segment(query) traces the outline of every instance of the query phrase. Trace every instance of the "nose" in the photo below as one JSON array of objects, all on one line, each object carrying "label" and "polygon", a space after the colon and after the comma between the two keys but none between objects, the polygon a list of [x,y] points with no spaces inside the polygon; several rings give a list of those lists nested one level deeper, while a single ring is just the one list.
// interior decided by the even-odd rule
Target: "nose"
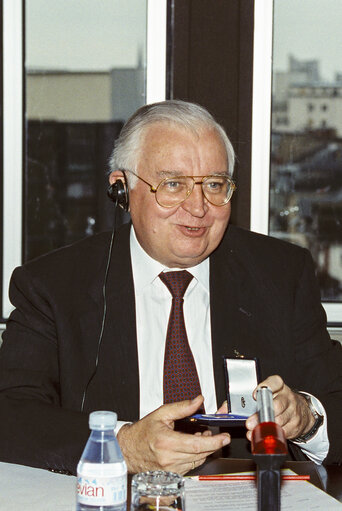
[{"label": "nose", "polygon": [[208,203],[203,193],[200,183],[196,183],[191,194],[182,204],[183,209],[191,214],[192,216],[201,218],[205,215],[208,209]]}]

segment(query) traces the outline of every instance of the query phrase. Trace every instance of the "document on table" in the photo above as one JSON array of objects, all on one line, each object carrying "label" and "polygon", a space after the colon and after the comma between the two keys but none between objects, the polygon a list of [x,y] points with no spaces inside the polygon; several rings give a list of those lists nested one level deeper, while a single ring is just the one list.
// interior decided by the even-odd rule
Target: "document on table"
[{"label": "document on table", "polygon": [[[186,511],[224,511],[241,511],[246,510],[250,511],[257,510],[257,481],[201,481],[189,478],[186,478],[185,484],[186,504]],[[313,485],[306,481],[293,481],[290,480],[281,482],[281,511],[303,511],[307,510],[314,511],[342,511],[342,504],[335,499]],[[290,469],[284,469],[281,474],[295,474]],[[252,472],[245,472],[242,474],[255,474]]]},{"label": "document on table", "polygon": [[76,507],[76,477],[53,473],[45,470],[13,464],[4,463],[0,463],[0,511],[16,511],[23,509],[38,511],[75,511]]}]

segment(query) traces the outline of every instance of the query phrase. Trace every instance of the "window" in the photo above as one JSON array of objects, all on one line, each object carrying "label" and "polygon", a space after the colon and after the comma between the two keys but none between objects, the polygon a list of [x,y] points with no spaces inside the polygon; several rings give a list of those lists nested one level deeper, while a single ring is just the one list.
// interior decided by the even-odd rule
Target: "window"
[{"label": "window", "polygon": [[[342,242],[342,160],[339,156],[342,150],[341,97],[342,86],[339,80],[341,69],[338,57],[342,39],[338,21],[342,14],[342,4],[335,0],[304,0],[299,3],[295,0],[274,0],[273,4],[255,2],[255,23],[252,176],[251,228],[309,248],[315,260],[322,298],[331,324],[342,323],[342,268],[341,264]],[[276,122],[279,105],[287,111],[288,125],[283,125]],[[271,89],[272,82],[272,92],[258,104],[262,91]]]},{"label": "window", "polygon": [[109,0],[98,2],[91,0],[58,0],[25,0],[25,43],[26,51],[25,74],[25,155],[23,260],[27,261],[42,254],[91,234],[110,228],[112,217],[112,207],[105,202],[107,184],[106,169],[113,142],[117,137],[124,122],[137,108],[145,103],[146,39],[146,0],[129,0],[123,3]]},{"label": "window", "polygon": [[112,228],[112,205],[106,198],[108,158],[123,122],[140,104],[165,99],[166,21],[166,0],[103,0],[99,2],[92,0],[3,0],[4,36],[4,192],[2,317],[6,319],[11,309],[8,299],[8,282],[14,267],[38,255],[96,232]]}]

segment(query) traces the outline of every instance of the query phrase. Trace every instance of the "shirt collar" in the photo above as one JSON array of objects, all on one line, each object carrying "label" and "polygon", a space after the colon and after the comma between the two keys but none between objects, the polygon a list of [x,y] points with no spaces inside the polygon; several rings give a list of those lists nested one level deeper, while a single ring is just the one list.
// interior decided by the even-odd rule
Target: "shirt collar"
[{"label": "shirt collar", "polygon": [[[166,271],[175,271],[182,270],[182,268],[170,268],[166,267],[148,255],[137,240],[133,225],[132,225],[130,236],[130,246],[134,284],[136,294],[139,294],[148,285],[152,284],[154,280],[158,277],[161,272]],[[197,265],[187,269],[193,276],[205,289],[209,294],[209,258],[207,258]]]}]

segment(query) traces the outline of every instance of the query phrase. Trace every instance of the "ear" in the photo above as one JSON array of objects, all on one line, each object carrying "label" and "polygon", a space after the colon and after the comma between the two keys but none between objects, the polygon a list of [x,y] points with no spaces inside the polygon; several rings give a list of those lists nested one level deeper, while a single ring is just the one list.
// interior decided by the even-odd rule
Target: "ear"
[{"label": "ear", "polygon": [[122,171],[118,170],[114,170],[116,171],[111,172],[109,176],[109,181],[110,185],[114,184],[119,178],[125,185],[125,177]]},{"label": "ear", "polygon": [[112,172],[109,177],[109,181],[110,185],[107,191],[107,194],[110,200],[114,202],[115,206],[120,206],[125,212],[129,211],[129,198],[128,189],[124,173],[118,170]]}]

